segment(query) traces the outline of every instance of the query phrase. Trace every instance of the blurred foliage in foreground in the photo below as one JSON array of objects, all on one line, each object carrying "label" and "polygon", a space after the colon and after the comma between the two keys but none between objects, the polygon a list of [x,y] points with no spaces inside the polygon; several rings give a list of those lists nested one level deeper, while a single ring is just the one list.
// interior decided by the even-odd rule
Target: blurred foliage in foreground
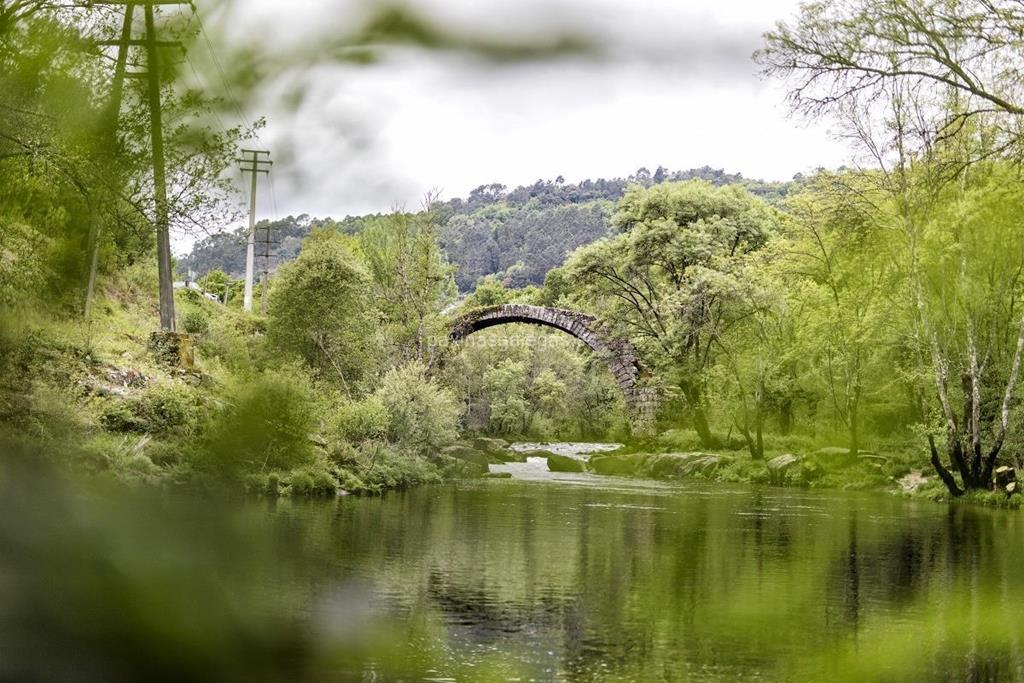
[{"label": "blurred foliage in foreground", "polygon": [[[367,674],[393,679],[424,674],[443,662],[443,646],[424,631],[426,625],[402,624],[377,605],[356,577],[328,572],[323,562],[337,550],[336,538],[309,538],[314,529],[263,504],[240,505],[238,499],[178,494],[153,497],[151,490],[126,488],[122,483],[72,479],[44,464],[37,449],[0,439],[0,629],[0,679],[47,681],[297,681],[356,680]],[[475,680],[490,680],[486,667],[474,673]],[[65,448],[62,458],[73,461],[81,457]]]}]

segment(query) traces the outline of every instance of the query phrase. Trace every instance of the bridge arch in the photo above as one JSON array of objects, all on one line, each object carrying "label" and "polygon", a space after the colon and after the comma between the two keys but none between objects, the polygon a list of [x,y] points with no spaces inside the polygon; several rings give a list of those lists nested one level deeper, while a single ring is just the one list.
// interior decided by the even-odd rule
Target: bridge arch
[{"label": "bridge arch", "polygon": [[480,330],[511,323],[523,323],[555,328],[581,341],[602,357],[613,374],[626,403],[631,431],[635,436],[653,433],[655,415],[658,404],[658,392],[633,346],[629,341],[607,333],[599,318],[572,310],[521,304],[505,304],[475,310],[459,317],[453,323],[450,336],[453,341],[459,341]]}]

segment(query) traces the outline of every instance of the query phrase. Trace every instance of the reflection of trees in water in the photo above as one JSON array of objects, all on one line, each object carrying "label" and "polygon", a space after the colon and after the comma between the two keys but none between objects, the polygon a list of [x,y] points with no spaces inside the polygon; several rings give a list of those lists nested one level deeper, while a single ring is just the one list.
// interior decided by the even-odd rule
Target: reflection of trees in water
[{"label": "reflection of trees in water", "polygon": [[1009,665],[1019,666],[1019,646],[991,639],[993,591],[1006,590],[1004,623],[1016,628],[1021,621],[1011,613],[1022,551],[1006,514],[915,505],[892,499],[765,490],[720,495],[685,492],[665,495],[510,484],[429,493],[416,491],[383,501],[347,501],[335,509],[329,533],[348,540],[346,565],[365,569],[406,602],[395,609],[404,618],[427,611],[445,625],[448,646],[456,656],[496,650],[534,667],[553,666],[571,681],[612,676],[645,680],[662,672],[714,668],[724,680],[754,671],[784,673],[793,661],[808,659],[796,673],[834,673],[853,656],[872,672],[885,671],[886,663],[872,664],[876,648],[890,646],[887,634],[906,639],[905,659],[919,676],[965,680],[1011,679]]},{"label": "reflection of trees in water", "polygon": [[[834,635],[837,654],[869,658],[888,633],[907,646],[902,656],[916,676],[945,681],[996,681],[1024,679],[1024,654],[1020,641],[1020,629],[1024,624],[1014,605],[1013,586],[1017,581],[1013,568],[1018,567],[1022,548],[1018,542],[1009,542],[1006,514],[956,505],[940,514],[875,519],[869,513],[855,511],[848,524],[845,552],[835,558],[828,581],[827,614]],[[837,670],[846,665],[839,656]],[[910,680],[894,674],[892,680]],[[1010,591],[998,598],[1000,591]]]}]

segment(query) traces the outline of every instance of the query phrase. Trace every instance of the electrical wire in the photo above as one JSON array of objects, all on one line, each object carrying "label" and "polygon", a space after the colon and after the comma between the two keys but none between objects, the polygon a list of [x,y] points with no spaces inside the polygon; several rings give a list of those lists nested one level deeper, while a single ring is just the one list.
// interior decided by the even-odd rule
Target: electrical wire
[{"label": "electrical wire", "polygon": [[[226,73],[218,56],[201,17],[193,4],[193,14],[199,26],[199,32],[202,36],[209,52],[213,63],[218,73],[224,89],[226,98],[237,114],[242,122],[248,129],[252,130],[253,126],[240,107],[239,102],[234,96],[226,76]],[[253,131],[258,141],[262,143],[258,131]]]},{"label": "electrical wire", "polygon": [[267,177],[270,189],[271,196],[273,209],[273,213],[275,221],[279,220],[280,218],[273,179],[272,174],[267,172]]}]

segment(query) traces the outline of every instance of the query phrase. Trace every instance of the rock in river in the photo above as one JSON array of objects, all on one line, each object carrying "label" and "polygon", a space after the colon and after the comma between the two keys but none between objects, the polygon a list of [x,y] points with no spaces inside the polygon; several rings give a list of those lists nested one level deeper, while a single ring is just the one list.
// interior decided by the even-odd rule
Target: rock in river
[{"label": "rock in river", "polygon": [[547,456],[547,462],[549,471],[556,472],[584,472],[584,467],[583,462],[574,458],[567,456],[550,453]]},{"label": "rock in river", "polygon": [[794,465],[802,461],[799,456],[791,454],[783,454],[767,461],[766,465],[768,469],[771,485],[780,486],[785,484],[787,471]]}]

